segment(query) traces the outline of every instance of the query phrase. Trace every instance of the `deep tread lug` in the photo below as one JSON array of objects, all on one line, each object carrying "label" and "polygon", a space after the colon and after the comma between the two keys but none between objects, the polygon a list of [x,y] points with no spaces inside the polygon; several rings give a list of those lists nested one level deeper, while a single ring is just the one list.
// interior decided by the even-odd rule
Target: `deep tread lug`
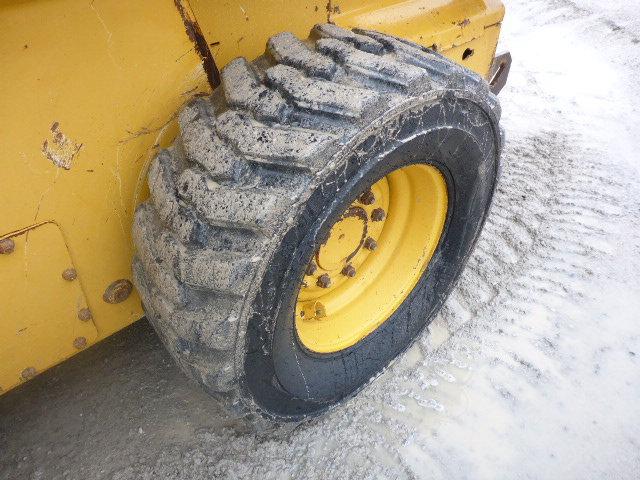
[{"label": "deep tread lug", "polygon": [[279,93],[268,88],[262,84],[249,63],[243,58],[235,58],[221,71],[222,84],[227,102],[232,107],[245,109],[252,112],[258,119],[274,121],[285,121],[289,108],[286,102]]},{"label": "deep tread lug", "polygon": [[278,165],[312,171],[316,169],[314,159],[318,151],[328,147],[335,137],[331,135],[318,131],[267,126],[256,121],[247,115],[233,111],[229,111],[221,115],[217,123],[217,132],[229,141],[253,162],[271,165]]},{"label": "deep tread lug", "polygon": [[337,66],[334,61],[310,49],[301,41],[292,34],[288,32],[283,32],[270,38],[268,42],[268,49],[270,53],[279,63],[291,66],[302,70],[309,75],[324,78],[329,80],[333,78],[337,70]]},{"label": "deep tread lug", "polygon": [[323,38],[316,43],[316,47],[319,52],[330,56],[340,63],[344,65],[347,70],[371,79],[379,81],[407,92],[412,92],[420,88],[428,89],[429,81],[425,71],[415,66],[402,63],[359,50],[341,41],[331,38]]},{"label": "deep tread lug", "polygon": [[285,207],[285,198],[281,192],[258,188],[236,188],[216,183],[205,175],[193,169],[186,169],[181,175],[178,181],[180,195],[194,207],[198,214],[207,220],[210,224],[224,227],[241,228],[268,233],[273,233],[276,227],[275,222],[271,221],[273,213],[282,211]]},{"label": "deep tread lug", "polygon": [[378,97],[377,94],[365,89],[333,82],[305,77],[296,69],[283,65],[278,65],[267,70],[267,78],[287,96],[291,98],[295,105],[301,108],[348,117],[359,118],[369,107],[373,105]]},{"label": "deep tread lug", "polygon": [[152,199],[157,209],[158,214],[164,223],[172,228],[178,237],[184,241],[192,241],[198,238],[203,230],[203,227],[193,214],[179,202],[175,188],[175,162],[172,154],[168,151],[162,151],[151,164],[148,176],[148,181]]},{"label": "deep tread lug", "polygon": [[322,38],[333,38],[352,45],[358,49],[363,51],[377,55],[381,55],[386,52],[384,44],[369,36],[362,35],[356,32],[342,28],[334,24],[326,23],[317,25],[316,25],[312,31]]}]

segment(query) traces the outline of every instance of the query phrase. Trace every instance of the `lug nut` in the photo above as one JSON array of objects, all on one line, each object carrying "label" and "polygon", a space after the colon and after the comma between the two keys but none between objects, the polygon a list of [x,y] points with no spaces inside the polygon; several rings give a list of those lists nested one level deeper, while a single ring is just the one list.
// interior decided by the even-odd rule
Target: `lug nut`
[{"label": "lug nut", "polygon": [[370,205],[374,203],[376,199],[375,196],[371,190],[368,190],[361,194],[359,198],[359,202],[365,205]]},{"label": "lug nut", "polygon": [[367,237],[364,242],[364,247],[369,250],[372,251],[376,249],[377,247],[377,243],[373,238],[369,237]]},{"label": "lug nut", "polygon": [[353,278],[356,274],[356,270],[350,263],[343,268],[341,273],[345,276],[351,278]]},{"label": "lug nut", "polygon": [[317,285],[318,286],[322,288],[328,288],[331,284],[331,280],[328,274],[325,273],[319,277],[318,276]]},{"label": "lug nut", "polygon": [[69,269],[65,269],[62,273],[62,278],[67,281],[72,281],[76,279],[77,277],[77,271],[73,268],[67,268]]},{"label": "lug nut", "polygon": [[371,216],[372,221],[376,222],[384,220],[385,216],[386,216],[385,211],[381,208],[377,208],[372,211]]},{"label": "lug nut", "polygon": [[310,276],[311,275],[313,275],[317,269],[317,265],[312,261],[307,265],[305,273]]},{"label": "lug nut", "polygon": [[89,308],[83,308],[78,311],[78,318],[82,321],[88,321],[92,319],[92,314]]},{"label": "lug nut", "polygon": [[15,247],[15,242],[10,238],[7,238],[0,240],[0,254],[10,254],[14,251]]},{"label": "lug nut", "polygon": [[73,341],[73,345],[76,349],[80,350],[86,348],[87,344],[87,341],[85,337],[78,337]]}]

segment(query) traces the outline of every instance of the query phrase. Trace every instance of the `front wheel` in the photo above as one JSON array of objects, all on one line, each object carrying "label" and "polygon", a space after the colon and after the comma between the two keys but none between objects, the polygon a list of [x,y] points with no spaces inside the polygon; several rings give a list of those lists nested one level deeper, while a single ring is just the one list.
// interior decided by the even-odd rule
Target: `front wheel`
[{"label": "front wheel", "polygon": [[270,38],[266,54],[252,63],[236,58],[222,72],[223,85],[210,98],[193,101],[180,116],[181,135],[173,146],[156,157],[149,174],[151,197],[136,212],[134,275],[150,320],[179,365],[191,376],[233,408],[281,421],[297,421],[323,412],[352,395],[410,345],[442,305],[471,252],[487,215],[496,181],[501,144],[498,103],[482,78],[430,51],[400,39],[369,31],[348,31],[329,24],[316,26],[304,43],[286,32]]}]

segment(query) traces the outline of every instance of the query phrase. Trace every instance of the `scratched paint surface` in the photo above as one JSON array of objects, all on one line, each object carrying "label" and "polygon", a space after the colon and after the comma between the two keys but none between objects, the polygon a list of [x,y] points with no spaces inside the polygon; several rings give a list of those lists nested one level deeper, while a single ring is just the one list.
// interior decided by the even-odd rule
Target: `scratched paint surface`
[{"label": "scratched paint surface", "polygon": [[[0,236],[43,222],[55,221],[62,233],[70,258],[80,273],[79,280],[98,327],[98,334],[89,338],[89,344],[140,318],[142,313],[137,295],[118,305],[108,305],[101,299],[105,288],[116,279],[129,278],[132,252],[130,233],[133,211],[139,197],[145,195],[145,167],[161,145],[166,145],[175,134],[174,116],[185,101],[208,88],[207,78],[173,0],[135,2],[51,0],[47,2],[3,2],[0,6],[0,58],[11,59],[3,64],[0,97],[0,119],[3,154],[0,181]],[[38,312],[49,312],[65,305],[62,297],[21,294],[19,301],[28,306],[33,325],[38,325]],[[0,290],[0,313],[5,317],[8,303],[15,303],[14,291],[4,288]],[[49,258],[39,258],[39,268],[56,265],[57,250],[51,250]],[[32,346],[34,350],[49,348],[46,344],[54,338],[40,335]],[[37,279],[31,277],[29,291],[36,289]],[[59,279],[59,272],[53,271],[43,273]],[[0,351],[2,360],[9,350],[5,349]],[[60,353],[60,360],[69,355],[66,351]],[[0,257],[0,270],[5,270]]]}]

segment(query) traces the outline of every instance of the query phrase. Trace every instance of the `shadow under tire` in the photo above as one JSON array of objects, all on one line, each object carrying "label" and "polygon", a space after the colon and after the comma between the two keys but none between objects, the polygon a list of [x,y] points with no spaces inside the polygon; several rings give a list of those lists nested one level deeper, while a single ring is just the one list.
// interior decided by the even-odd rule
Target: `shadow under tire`
[{"label": "shadow under tire", "polygon": [[[180,134],[172,147],[159,153],[149,169],[150,198],[137,208],[133,230],[137,252],[133,262],[134,280],[144,302],[146,314],[180,368],[238,414],[256,414],[278,421],[299,421],[324,412],[353,395],[405,350],[428,324],[450,293],[476,242],[487,215],[497,179],[502,139],[499,126],[500,106],[482,78],[435,53],[410,42],[372,31],[349,31],[330,24],[316,25],[308,39],[302,41],[285,32],[270,38],[266,53],[251,63],[238,57],[222,70],[222,84],[211,97],[194,99],[179,116]],[[361,198],[377,181],[419,165],[439,171],[446,189],[447,205],[439,236],[423,268],[384,320],[352,342],[335,349],[312,348],[300,336],[296,318],[300,316],[299,292],[310,280],[309,267],[349,209],[367,204]],[[369,208],[362,240],[373,217]]]}]

